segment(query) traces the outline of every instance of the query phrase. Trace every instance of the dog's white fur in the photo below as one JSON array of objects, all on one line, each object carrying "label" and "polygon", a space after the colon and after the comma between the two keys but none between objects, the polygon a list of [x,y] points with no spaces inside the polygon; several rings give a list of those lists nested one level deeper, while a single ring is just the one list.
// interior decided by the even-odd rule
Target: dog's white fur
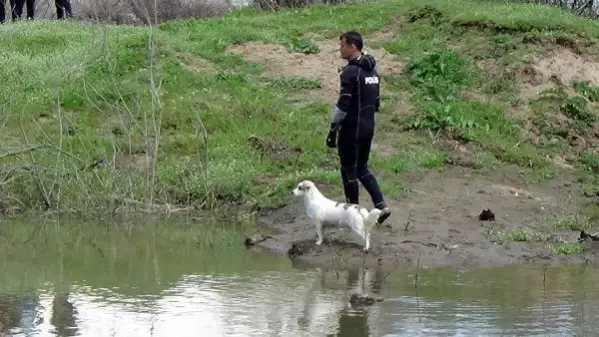
[{"label": "dog's white fur", "polygon": [[366,209],[355,205],[344,203],[340,203],[330,199],[323,195],[312,181],[308,180],[303,180],[295,187],[292,192],[295,197],[302,198],[306,211],[308,217],[315,227],[318,238],[316,244],[318,245],[322,244],[323,238],[323,225],[337,225],[346,226],[352,229],[355,233],[361,237],[364,242],[364,251],[370,250],[370,231],[376,223],[382,211],[376,208],[372,209],[370,212]]}]

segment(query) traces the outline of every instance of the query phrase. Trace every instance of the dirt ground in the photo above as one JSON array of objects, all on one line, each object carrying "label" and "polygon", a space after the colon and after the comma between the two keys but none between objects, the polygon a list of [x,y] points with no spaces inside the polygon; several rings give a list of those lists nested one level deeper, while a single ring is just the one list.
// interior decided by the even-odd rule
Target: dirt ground
[{"label": "dirt ground", "polygon": [[[321,52],[313,54],[305,54],[297,52],[290,52],[283,46],[255,41],[229,47],[227,51],[234,54],[242,54],[246,60],[265,64],[264,76],[271,78],[286,76],[302,77],[321,81],[322,88],[305,91],[301,92],[304,102],[313,99],[327,99],[333,102],[338,95],[339,89],[339,76],[338,69],[346,63],[339,56],[337,40],[315,41],[315,43]],[[381,75],[400,74],[403,70],[405,65],[397,60],[395,56],[383,49],[369,48],[366,44],[364,51],[373,55],[377,61],[377,69]],[[384,90],[384,80],[381,85],[381,90]]]},{"label": "dirt ground", "polygon": [[[525,186],[520,180],[516,169],[499,171],[484,177],[468,174],[468,169],[457,167],[449,167],[443,172],[429,173],[423,176],[408,177],[411,192],[403,199],[389,202],[393,213],[387,221],[372,232],[371,251],[366,254],[361,251],[361,239],[348,229],[330,227],[325,229],[325,242],[319,247],[315,245],[316,236],[314,228],[308,224],[301,202],[296,201],[281,209],[262,212],[259,217],[259,226],[272,232],[267,239],[249,248],[288,254],[295,261],[316,265],[344,268],[358,265],[375,266],[388,270],[404,267],[437,267],[446,266],[459,268],[500,266],[511,263],[526,263],[545,264],[580,260],[581,258],[551,255],[551,246],[561,242],[575,242],[578,232],[565,232],[555,233],[555,242],[515,242],[495,243],[491,233],[516,229],[546,227],[552,218],[576,213],[575,203],[569,202],[570,195],[575,193],[575,186],[567,180],[557,179],[552,183],[544,185]],[[491,208],[496,217],[495,221],[482,221],[477,218],[482,210]],[[371,202],[365,191],[361,189],[361,201],[365,206]],[[318,184],[326,196],[328,190],[326,185]],[[343,197],[338,195],[332,199],[343,201]]]}]

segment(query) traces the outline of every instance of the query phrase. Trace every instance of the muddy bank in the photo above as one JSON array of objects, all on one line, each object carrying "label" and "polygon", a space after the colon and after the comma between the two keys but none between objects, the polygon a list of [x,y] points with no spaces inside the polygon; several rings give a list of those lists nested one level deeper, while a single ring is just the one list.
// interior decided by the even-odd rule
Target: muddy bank
[{"label": "muddy bank", "polygon": [[[499,266],[512,263],[544,264],[585,261],[590,255],[553,255],[551,247],[568,242],[575,242],[580,233],[575,231],[558,231],[551,226],[553,219],[577,213],[581,204],[568,199],[581,193],[564,176],[545,184],[527,186],[520,181],[517,170],[496,172],[484,177],[469,174],[469,170],[462,168],[449,168],[444,171],[411,178],[409,196],[390,202],[394,212],[384,225],[376,228],[372,233],[371,250],[367,255],[363,253],[360,239],[348,229],[325,228],[325,242],[320,247],[315,245],[316,236],[313,228],[309,226],[300,203],[295,202],[281,209],[263,212],[259,217],[259,226],[269,232],[269,238],[248,248],[264,250],[285,254],[292,250],[291,257],[296,263],[344,268],[359,265],[376,266],[389,270],[408,267],[438,267],[445,266],[458,268]],[[505,239],[506,234],[524,230],[543,232],[546,238],[538,241],[518,242]],[[495,221],[480,221],[479,215],[483,209],[491,209],[495,215]],[[343,196],[332,196],[337,200],[342,200]],[[361,197],[368,198],[362,189]],[[319,184],[322,189],[327,192],[326,186]]]}]

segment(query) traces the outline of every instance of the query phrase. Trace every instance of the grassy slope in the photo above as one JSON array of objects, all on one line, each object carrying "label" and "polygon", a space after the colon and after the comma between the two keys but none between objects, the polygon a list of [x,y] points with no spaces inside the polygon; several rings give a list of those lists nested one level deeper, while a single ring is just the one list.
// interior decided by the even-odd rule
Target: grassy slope
[{"label": "grassy slope", "polygon": [[[34,145],[45,145],[39,150],[0,158],[3,172],[7,173],[3,203],[4,207],[80,209],[116,207],[125,199],[135,204],[142,202],[211,206],[218,202],[235,202],[251,208],[276,206],[287,200],[288,189],[302,177],[338,182],[336,156],[325,154],[324,141],[332,101],[316,102],[304,107],[293,106],[284,99],[290,91],[312,83],[282,78],[265,86],[261,66],[224,52],[230,44],[258,40],[303,48],[297,37],[312,32],[324,38],[335,38],[342,30],[357,29],[364,34],[374,33],[402,15],[404,23],[396,39],[376,42],[410,64],[403,76],[385,76],[387,87],[382,104],[381,137],[392,137],[402,149],[397,157],[386,158],[373,155],[373,163],[391,197],[401,196],[401,178],[397,173],[444,166],[450,152],[431,145],[430,134],[473,141],[476,149],[475,161],[486,168],[508,162],[519,164],[537,180],[553,177],[554,167],[544,156],[557,150],[532,143],[521,130],[522,122],[505,113],[517,105],[518,81],[498,73],[485,73],[470,61],[492,57],[507,65],[520,63],[522,56],[543,46],[521,43],[525,36],[548,42],[558,36],[581,38],[590,42],[599,36],[599,25],[558,9],[526,5],[507,5],[473,1],[418,0],[397,2],[386,1],[270,13],[245,10],[232,13],[222,19],[171,21],[154,30],[138,27],[103,27],[61,22],[38,22],[0,26],[0,83],[0,101],[4,103],[1,119],[2,148],[15,150]],[[265,141],[303,149],[301,157],[283,150],[274,157],[257,155],[247,138],[254,133]],[[390,113],[407,95],[419,113],[406,121]],[[213,71],[201,70],[203,59],[211,61]],[[478,100],[463,96],[466,91],[477,92]],[[156,162],[144,163],[144,155],[156,156]],[[586,162],[592,164],[593,157],[587,153]]]}]

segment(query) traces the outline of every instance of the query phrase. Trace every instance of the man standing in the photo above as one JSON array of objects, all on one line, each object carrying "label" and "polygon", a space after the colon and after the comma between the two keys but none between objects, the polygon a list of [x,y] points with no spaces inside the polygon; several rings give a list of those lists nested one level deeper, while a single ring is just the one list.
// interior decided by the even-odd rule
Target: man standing
[{"label": "man standing", "polygon": [[374,135],[375,121],[378,115],[380,105],[379,86],[379,74],[375,69],[376,61],[374,57],[362,53],[363,43],[361,35],[353,30],[340,35],[340,53],[342,58],[349,61],[340,73],[340,93],[334,109],[330,130],[326,142],[327,146],[331,148],[337,147],[340,160],[343,185],[347,203],[359,204],[359,181],[370,195],[375,207],[383,211],[379,217],[378,224],[382,224],[391,214],[380,190],[377,180],[367,167],[372,141]]}]

